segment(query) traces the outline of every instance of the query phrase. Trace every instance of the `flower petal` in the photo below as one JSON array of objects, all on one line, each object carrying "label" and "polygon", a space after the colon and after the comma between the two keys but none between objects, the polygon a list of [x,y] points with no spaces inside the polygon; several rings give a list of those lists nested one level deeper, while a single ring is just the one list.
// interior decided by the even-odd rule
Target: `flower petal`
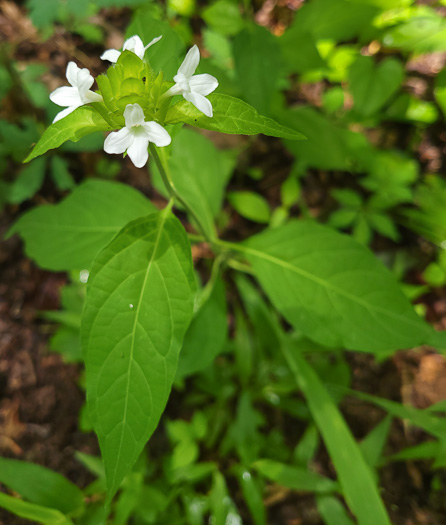
[{"label": "flower petal", "polygon": [[173,86],[162,95],[165,96],[173,96],[184,93],[184,91],[180,84],[178,83],[177,83]]},{"label": "flower petal", "polygon": [[144,47],[144,50],[146,50],[150,47],[156,43],[160,40],[161,40],[162,36],[161,34],[160,36],[156,37],[151,41]]},{"label": "flower petal", "polygon": [[165,147],[171,143],[171,138],[169,134],[161,125],[154,121],[150,121],[143,124],[145,130],[148,138],[150,142],[153,142],[156,146],[161,147]]},{"label": "flower petal", "polygon": [[139,168],[143,167],[147,163],[148,157],[148,148],[149,140],[146,133],[143,132],[134,134],[132,143],[127,152],[134,165]]},{"label": "flower petal", "polygon": [[141,107],[136,103],[127,105],[124,111],[125,124],[128,129],[134,126],[139,126],[144,123],[145,119],[144,113]]},{"label": "flower petal", "polygon": [[201,95],[206,96],[213,92],[218,86],[218,82],[216,78],[211,75],[207,74],[194,75],[189,81],[189,84],[191,91],[197,93]]},{"label": "flower petal", "polygon": [[112,63],[116,63],[119,58],[121,54],[121,52],[115,49],[111,49],[107,50],[100,56],[101,60],[106,60],[111,62]]},{"label": "flower petal", "polygon": [[189,79],[194,73],[199,63],[200,55],[198,47],[195,44],[188,52],[183,62],[178,70],[178,74],[182,74]]},{"label": "flower petal", "polygon": [[62,119],[71,113],[79,107],[81,106],[72,106],[65,109],[58,113],[54,119],[53,118],[53,123],[54,123]]},{"label": "flower petal", "polygon": [[60,106],[65,107],[75,106],[79,106],[83,104],[83,102],[80,96],[77,88],[73,87],[64,86],[58,88],[51,93],[49,97],[51,101]]},{"label": "flower petal", "polygon": [[213,117],[213,111],[211,102],[202,95],[201,94],[190,92],[192,93],[184,93],[183,96],[186,100],[190,102],[200,111],[209,117]]},{"label": "flower petal", "polygon": [[134,35],[125,41],[123,46],[123,50],[127,50],[131,51],[135,54],[141,59],[145,58],[144,57],[145,51],[144,45],[141,39],[138,35]]},{"label": "flower petal", "polygon": [[67,66],[66,73],[66,77],[69,83],[73,86],[75,86],[77,82],[77,74],[80,68],[77,66],[75,62],[71,61],[70,61]]},{"label": "flower petal", "polygon": [[132,145],[134,138],[133,134],[126,128],[122,128],[122,129],[116,132],[110,133],[105,140],[104,145],[104,152],[112,154],[118,154],[123,153]]},{"label": "flower petal", "polygon": [[83,68],[78,70],[77,75],[77,79],[75,84],[72,84],[78,89],[81,99],[83,100],[86,93],[91,87],[93,85],[94,79],[87,68]]},{"label": "flower petal", "polygon": [[96,102],[103,102],[103,98],[101,95],[90,90],[86,92],[84,96],[84,101],[85,103]]}]

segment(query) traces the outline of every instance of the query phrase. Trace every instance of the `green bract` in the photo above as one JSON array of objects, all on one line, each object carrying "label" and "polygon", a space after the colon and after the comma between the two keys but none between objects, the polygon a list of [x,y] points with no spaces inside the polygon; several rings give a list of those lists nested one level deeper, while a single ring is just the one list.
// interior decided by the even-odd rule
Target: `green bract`
[{"label": "green bract", "polygon": [[[108,68],[107,73],[97,77],[98,93],[102,98],[102,102],[94,102],[90,105],[80,107],[48,128],[26,160],[27,162],[51,149],[57,148],[68,140],[76,141],[89,134],[98,131],[106,131],[123,128],[125,124],[123,113],[127,105],[138,104],[143,110],[146,121],[153,121],[162,125],[184,123],[206,129],[210,129],[224,133],[253,135],[258,133],[295,140],[304,138],[300,133],[280,125],[273,120],[262,116],[248,104],[238,99],[224,95],[210,95],[209,99],[214,106],[214,117],[207,117],[186,100],[181,101],[171,106],[172,98],[165,95],[168,90],[172,91],[174,86],[170,82],[166,82],[162,71],[157,74],[151,69],[150,64],[129,50],[125,50],[120,55],[115,64]],[[187,67],[186,59],[181,67]]]}]

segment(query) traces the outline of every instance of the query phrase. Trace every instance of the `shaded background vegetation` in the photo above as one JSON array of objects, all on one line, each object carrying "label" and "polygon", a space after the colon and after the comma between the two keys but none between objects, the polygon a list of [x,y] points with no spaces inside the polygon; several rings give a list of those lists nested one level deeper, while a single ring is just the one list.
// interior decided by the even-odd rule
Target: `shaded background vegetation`
[{"label": "shaded background vegetation", "polygon": [[[59,109],[48,100],[48,93],[65,82],[65,67],[70,59],[96,75],[107,69],[99,57],[105,48],[119,48],[135,27],[155,24],[177,35],[175,52],[180,55],[194,42],[201,46],[203,70],[219,78],[219,92],[240,96],[263,113],[307,135],[308,141],[291,143],[261,136],[249,138],[183,131],[173,151],[175,164],[184,177],[190,169],[211,178],[207,165],[214,161],[228,183],[229,193],[217,221],[222,237],[239,241],[267,226],[276,227],[291,217],[311,217],[347,233],[370,248],[395,273],[419,313],[441,330],[446,328],[446,184],[444,176],[446,145],[446,2],[416,2],[409,0],[330,0],[197,3],[193,0],[172,0],[165,5],[141,0],[36,0],[0,2],[0,182],[0,231],[3,235],[20,214],[37,204],[57,202],[86,178],[114,179],[130,184],[160,204],[165,202],[156,178],[125,161],[104,155],[102,135],[88,137],[24,166],[21,162]],[[149,443],[148,453],[128,479],[114,509],[114,523],[201,523],[210,514],[214,523],[229,523],[227,516],[254,524],[349,524],[348,511],[317,482],[311,490],[296,487],[284,473],[278,478],[266,462],[247,472],[259,458],[287,464],[299,470],[308,488],[316,473],[334,479],[335,473],[307,408],[274,347],[269,307],[248,278],[221,283],[214,293],[229,297],[230,307],[220,324],[212,310],[208,315],[220,337],[217,360],[204,371],[180,370],[163,422]],[[76,453],[98,454],[97,444],[83,409],[82,369],[78,335],[84,288],[82,276],[44,272],[26,258],[20,240],[16,237],[3,241],[0,253],[0,454],[41,464],[62,473],[86,491],[90,512],[78,523],[102,523],[103,478],[94,458]],[[440,524],[446,522],[444,499],[444,441],[430,437],[428,428],[413,426],[410,414],[366,396],[346,395],[346,388],[424,409],[446,399],[445,366],[442,349],[423,348],[397,353],[381,361],[370,355],[311,347],[311,362],[328,385],[378,477],[383,497],[394,524]],[[196,244],[193,254],[203,281],[207,281],[212,254],[207,244]],[[1,518],[5,524],[25,522],[6,513]]]}]

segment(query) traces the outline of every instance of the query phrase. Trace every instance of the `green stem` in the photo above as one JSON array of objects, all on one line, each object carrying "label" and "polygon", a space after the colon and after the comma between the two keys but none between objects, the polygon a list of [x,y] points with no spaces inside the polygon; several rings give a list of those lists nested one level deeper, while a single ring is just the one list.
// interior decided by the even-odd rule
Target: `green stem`
[{"label": "green stem", "polygon": [[172,209],[174,203],[174,199],[172,198],[170,198],[167,204],[163,210],[163,211],[166,215],[170,213]]},{"label": "green stem", "polygon": [[248,265],[236,259],[230,258],[226,261],[226,262],[229,267],[235,270],[252,275],[254,275],[253,269]]},{"label": "green stem", "polygon": [[212,266],[211,275],[202,292],[199,302],[199,309],[204,305],[209,298],[215,286],[216,282],[223,259],[220,254],[215,260]]},{"label": "green stem", "polygon": [[[217,238],[210,238],[203,227],[200,220],[193,210],[179,194],[171,178],[168,170],[165,166],[155,146],[150,143],[149,147],[167,191],[168,191],[171,201],[178,200],[187,211],[194,219],[197,225],[201,231],[202,235],[188,234],[189,239],[193,242],[209,242],[214,250],[220,253],[214,264],[210,281],[212,288],[223,258],[225,259],[228,266],[241,272],[252,274],[253,272],[250,266],[229,256],[230,252],[235,252],[244,254],[250,250],[248,248],[240,244],[228,242]],[[206,293],[206,301],[210,292]]]},{"label": "green stem", "polygon": [[149,148],[152,155],[154,159],[164,184],[171,198],[178,201],[187,211],[194,219],[197,225],[208,242],[213,243],[213,239],[210,239],[202,225],[200,220],[194,211],[188,204],[180,195],[177,190],[173,181],[170,176],[168,171],[162,161],[156,147],[150,142]]},{"label": "green stem", "polygon": [[188,232],[187,234],[190,241],[194,243],[201,243],[206,242],[206,238],[204,236],[191,233]]},{"label": "green stem", "polygon": [[101,103],[97,102],[90,105],[103,117],[103,118],[110,126],[111,129],[115,129],[118,127],[110,118],[110,113],[107,107],[106,107],[104,103]]}]

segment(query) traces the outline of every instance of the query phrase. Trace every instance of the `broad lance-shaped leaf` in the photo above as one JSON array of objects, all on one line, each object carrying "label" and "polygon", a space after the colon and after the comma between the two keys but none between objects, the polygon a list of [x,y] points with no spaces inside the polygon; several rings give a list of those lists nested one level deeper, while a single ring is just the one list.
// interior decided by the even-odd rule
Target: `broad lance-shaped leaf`
[{"label": "broad lance-shaped leaf", "polygon": [[329,228],[310,221],[292,221],[283,227],[263,232],[249,239],[242,248],[253,267],[256,276],[274,305],[291,324],[310,338],[324,345],[377,353],[413,347],[423,343],[432,335],[432,329],[417,315],[390,272],[371,252],[348,236],[340,234]]},{"label": "broad lance-shaped leaf", "polygon": [[207,97],[213,105],[213,117],[209,118],[199,111],[190,103],[184,100],[171,107],[166,116],[166,124],[170,123],[174,124],[182,122],[199,128],[231,134],[253,135],[261,133],[266,135],[283,138],[291,140],[301,140],[307,137],[294,130],[279,124],[273,120],[259,114],[256,109],[239,99],[223,94],[212,94]]},{"label": "broad lance-shaped leaf", "polygon": [[131,187],[120,183],[92,179],[79,186],[65,199],[57,205],[46,205],[35,208],[23,215],[9,231],[8,236],[17,233],[25,240],[25,249],[27,256],[33,259],[40,267],[55,271],[89,268],[96,254],[131,220],[147,215],[156,209],[147,198]]},{"label": "broad lance-shaped leaf", "polygon": [[129,223],[98,255],[91,270],[81,330],[82,343],[86,364],[86,385],[90,417],[98,436],[106,472],[109,501],[123,480],[156,427],[167,401],[175,374],[181,345],[192,316],[196,287],[191,256],[190,244],[181,224],[167,209]]},{"label": "broad lance-shaped leaf", "polygon": [[82,106],[64,118],[49,126],[24,162],[28,162],[35,158],[47,152],[48,150],[57,148],[64,143],[69,140],[76,142],[85,136],[96,131],[107,131],[113,129],[96,110],[91,106]]}]

